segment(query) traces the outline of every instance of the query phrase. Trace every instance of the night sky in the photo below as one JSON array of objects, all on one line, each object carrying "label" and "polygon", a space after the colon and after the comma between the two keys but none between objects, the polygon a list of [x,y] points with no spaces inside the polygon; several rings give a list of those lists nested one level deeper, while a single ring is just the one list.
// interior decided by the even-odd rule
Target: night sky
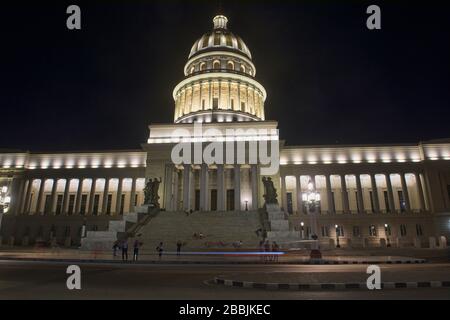
[{"label": "night sky", "polygon": [[[148,123],[172,123],[174,107],[171,90],[183,77],[183,67],[194,41],[212,28],[212,18],[220,11],[229,17],[229,30],[243,38],[252,53],[257,70],[256,78],[267,90],[266,119],[279,121],[280,135],[290,145],[408,143],[450,137],[450,6],[441,1],[427,1],[425,6],[406,1],[372,2],[350,1],[221,1],[165,1],[94,2],[67,1],[2,4],[0,66],[1,149],[51,151],[137,149],[148,138]],[[82,31],[71,31],[66,28],[66,7],[77,3],[82,9]],[[369,4],[378,4],[382,11],[382,31],[371,31],[366,28],[366,9]]]}]

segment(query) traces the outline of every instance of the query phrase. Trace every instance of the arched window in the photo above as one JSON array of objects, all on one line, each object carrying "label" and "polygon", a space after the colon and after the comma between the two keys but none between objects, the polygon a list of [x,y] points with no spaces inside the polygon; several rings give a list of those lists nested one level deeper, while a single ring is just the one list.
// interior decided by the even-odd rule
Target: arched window
[{"label": "arched window", "polygon": [[215,60],[213,63],[213,69],[220,69],[220,62],[219,60]]},{"label": "arched window", "polygon": [[195,68],[193,65],[190,70],[190,74],[192,74],[194,72]]},{"label": "arched window", "polygon": [[240,67],[240,71],[244,73],[245,73],[245,69],[246,70],[244,65],[241,65]]},{"label": "arched window", "polygon": [[204,71],[206,68],[206,63],[204,62],[203,61],[200,65],[200,71]]},{"label": "arched window", "polygon": [[234,70],[234,63],[232,61],[228,61],[227,66],[228,69],[230,70]]}]

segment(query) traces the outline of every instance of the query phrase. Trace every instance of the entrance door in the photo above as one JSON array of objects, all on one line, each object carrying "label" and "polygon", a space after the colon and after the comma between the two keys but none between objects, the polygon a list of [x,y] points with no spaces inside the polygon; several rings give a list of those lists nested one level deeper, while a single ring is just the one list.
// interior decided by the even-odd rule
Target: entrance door
[{"label": "entrance door", "polygon": [[217,211],[217,189],[211,189],[210,198],[211,211]]},{"label": "entrance door", "polygon": [[234,189],[229,189],[231,190],[227,190],[226,197],[226,205],[227,211],[233,211],[234,209]]},{"label": "entrance door", "polygon": [[198,189],[196,190],[195,191],[195,202],[194,209],[195,211],[199,211],[200,209],[200,190]]},{"label": "entrance door", "polygon": [[287,194],[287,210],[290,215],[293,214],[293,210],[292,193],[290,192],[288,193]]}]

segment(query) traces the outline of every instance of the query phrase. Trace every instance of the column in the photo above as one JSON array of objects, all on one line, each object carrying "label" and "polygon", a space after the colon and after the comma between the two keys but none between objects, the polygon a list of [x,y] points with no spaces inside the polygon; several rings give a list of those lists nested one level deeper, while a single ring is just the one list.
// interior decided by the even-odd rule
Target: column
[{"label": "column", "polygon": [[88,212],[91,216],[93,213],[94,201],[96,188],[96,184],[97,178],[93,178],[92,180],[90,192],[89,197],[89,205]]},{"label": "column", "polygon": [[116,200],[116,206],[115,213],[116,215],[120,215],[121,214],[122,196],[122,192],[123,178],[119,178],[118,181],[118,186]]},{"label": "column", "polygon": [[299,175],[296,175],[296,187],[297,205],[297,214],[301,214],[303,209],[303,204],[301,186],[301,180]]},{"label": "column", "polygon": [[186,210],[190,210],[190,177],[191,165],[189,164],[184,164],[183,177],[183,209]]},{"label": "column", "polygon": [[406,212],[410,212],[411,210],[409,196],[406,181],[405,177],[405,173],[400,173],[401,183],[402,191],[405,203],[406,211]]},{"label": "column", "polygon": [[25,196],[23,207],[23,211],[25,214],[29,214],[30,208],[30,200],[32,187],[33,181],[33,179],[29,179],[28,182],[28,183]]},{"label": "column", "polygon": [[105,182],[103,194],[102,205],[102,213],[105,214],[107,213],[107,204],[108,200],[109,184],[109,178],[105,178]]},{"label": "column", "polygon": [[343,209],[344,213],[348,213],[350,212],[349,208],[349,204],[347,188],[346,183],[345,175],[341,175],[341,185],[342,197]]},{"label": "column", "polygon": [[58,179],[53,179],[53,183],[51,193],[51,199],[50,214],[54,215],[56,212],[56,207],[57,193],[57,189]]},{"label": "column", "polygon": [[173,211],[178,211],[178,199],[179,181],[179,173],[178,169],[175,168],[173,182],[173,193],[172,202],[171,206]]},{"label": "column", "polygon": [[237,163],[234,167],[234,189],[235,195],[234,193],[235,198],[235,202],[234,206],[235,211],[241,211],[241,206],[240,179],[240,165],[238,164]]},{"label": "column", "polygon": [[357,199],[359,211],[359,213],[364,213],[365,211],[363,197],[363,191],[362,189],[360,175],[358,174],[355,175],[356,180],[357,192]]},{"label": "column", "polygon": [[218,211],[225,211],[225,200],[224,202],[225,196],[225,178],[224,165],[222,164],[218,164],[217,167],[217,184],[218,204]]},{"label": "column", "polygon": [[9,213],[11,215],[16,215],[19,210],[20,204],[20,199],[22,195],[23,184],[24,180],[20,177],[14,175],[11,184],[11,188],[9,194],[11,198]]},{"label": "column", "polygon": [[81,177],[78,181],[78,185],[76,197],[75,208],[75,214],[79,214],[80,213],[81,203],[82,191],[83,183],[84,179],[82,178]]},{"label": "column", "polygon": [[41,181],[39,189],[37,201],[36,208],[36,214],[42,214],[41,206],[43,199],[43,195],[45,187],[45,183],[46,179],[42,178]]},{"label": "column", "polygon": [[132,178],[132,182],[131,187],[130,197],[129,212],[134,212],[135,209],[134,209],[136,193],[136,183],[137,179],[136,178]]},{"label": "column", "polygon": [[388,195],[389,206],[392,213],[396,212],[395,211],[395,207],[393,193],[392,185],[390,177],[390,174],[385,174],[387,187]]},{"label": "column", "polygon": [[173,165],[167,164],[169,165],[166,165],[164,186],[164,206],[167,212],[168,211],[173,211],[172,207],[173,197],[173,191],[172,193],[173,185]]},{"label": "column", "polygon": [[286,180],[286,176],[282,175],[281,176],[281,198],[283,211],[287,214],[287,201]]},{"label": "column", "polygon": [[62,214],[67,214],[69,201],[70,182],[71,180],[70,178],[66,178],[66,182],[64,191],[63,202]]},{"label": "column", "polygon": [[417,188],[419,195],[420,211],[424,211],[426,210],[425,201],[424,195],[423,188],[421,180],[420,175],[419,173],[414,173],[415,176]]},{"label": "column", "polygon": [[379,213],[380,211],[378,195],[378,190],[377,188],[375,174],[370,174],[371,181],[372,195],[372,199],[374,207],[375,208],[373,208],[376,213]]},{"label": "column", "polygon": [[251,165],[251,178],[252,198],[252,210],[257,210],[258,208],[258,170],[257,165],[253,164],[255,165]]},{"label": "column", "polygon": [[208,185],[208,165],[206,164],[202,164],[201,166],[200,179],[200,211],[208,211],[209,208],[208,203],[208,198],[209,200],[208,194],[209,190]]},{"label": "column", "polygon": [[329,208],[328,212],[331,214],[335,214],[335,209],[333,205],[334,201],[333,196],[331,185],[331,176],[327,174],[325,177],[326,177],[326,181],[327,197],[328,208]]}]

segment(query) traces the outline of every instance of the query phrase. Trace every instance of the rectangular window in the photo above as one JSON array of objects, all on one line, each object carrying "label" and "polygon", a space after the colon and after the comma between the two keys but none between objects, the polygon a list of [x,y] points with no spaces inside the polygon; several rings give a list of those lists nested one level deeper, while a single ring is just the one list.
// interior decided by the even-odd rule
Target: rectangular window
[{"label": "rectangular window", "polygon": [[306,228],[306,237],[309,238],[311,233],[311,229],[308,225]]},{"label": "rectangular window", "polygon": [[406,203],[404,198],[403,193],[402,191],[398,191],[398,195],[399,201],[400,210],[401,212],[405,212],[406,210]]},{"label": "rectangular window", "polygon": [[88,195],[86,194],[84,194],[81,196],[80,213],[82,215],[86,214],[86,209],[87,199]]},{"label": "rectangular window", "polygon": [[93,213],[91,214],[95,215],[98,215],[99,210],[99,206],[100,196],[99,194],[95,194],[94,198],[93,209]]},{"label": "rectangular window", "polygon": [[377,235],[377,230],[375,225],[370,225],[369,228],[369,236],[374,237],[378,236]]},{"label": "rectangular window", "polygon": [[63,199],[63,195],[61,194],[57,196],[57,197],[56,214],[58,215],[62,213]]},{"label": "rectangular window", "polygon": [[375,213],[374,201],[373,196],[373,192],[371,191],[369,191],[370,200],[371,208],[371,212],[374,213]]},{"label": "rectangular window", "polygon": [[241,111],[244,112],[245,112],[245,102],[241,102]]},{"label": "rectangular window", "polygon": [[218,109],[219,99],[217,98],[213,98],[213,109]]},{"label": "rectangular window", "polygon": [[107,203],[106,214],[109,215],[111,214],[112,198],[112,194],[108,194],[107,199]]},{"label": "rectangular window", "polygon": [[70,194],[72,195],[69,195],[68,214],[68,215],[72,215],[74,211],[75,198],[75,194]]},{"label": "rectangular window", "polygon": [[322,237],[329,237],[329,227],[327,226],[323,226],[321,227],[322,231]]},{"label": "rectangular window", "polygon": [[205,110],[205,101],[206,100],[202,99],[202,105],[201,103],[202,107],[202,110]]},{"label": "rectangular window", "polygon": [[353,226],[353,237],[359,237],[361,236],[360,231],[360,227],[358,226]]},{"label": "rectangular window", "polygon": [[50,212],[51,210],[51,199],[52,199],[51,195],[46,195],[45,199],[44,212],[45,213],[52,213]]},{"label": "rectangular window", "polygon": [[386,212],[391,212],[389,204],[388,192],[386,191],[384,191],[383,194],[384,194],[384,198],[385,204]]},{"label": "rectangular window", "polygon": [[400,227],[400,235],[403,237],[407,235],[407,229],[405,224],[401,224]]},{"label": "rectangular window", "polygon": [[231,99],[230,104],[231,102],[231,109],[234,109],[234,99]]},{"label": "rectangular window", "polygon": [[421,225],[420,224],[416,224],[416,235],[419,236],[423,236],[423,230]]},{"label": "rectangular window", "polygon": [[385,230],[386,236],[390,236],[392,235],[391,230],[391,229],[390,225],[386,225],[388,226],[385,226]]}]

